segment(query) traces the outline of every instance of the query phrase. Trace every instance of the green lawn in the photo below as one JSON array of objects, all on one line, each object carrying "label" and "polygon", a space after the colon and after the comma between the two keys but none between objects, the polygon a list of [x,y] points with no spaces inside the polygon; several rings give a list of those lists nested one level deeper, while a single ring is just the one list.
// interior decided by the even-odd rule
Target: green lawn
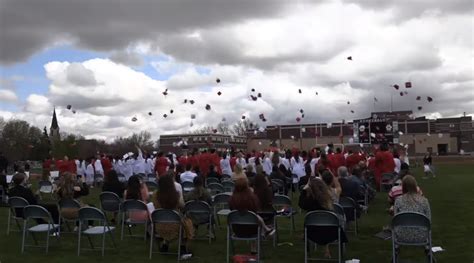
[{"label": "green lawn", "polygon": [[[474,262],[474,241],[469,235],[474,232],[473,222],[474,218],[474,179],[473,168],[472,164],[441,164],[437,166],[438,178],[425,180],[420,179],[421,170],[416,169],[415,174],[425,195],[429,200],[431,205],[433,226],[433,245],[443,247],[446,251],[435,254],[438,262]],[[98,252],[84,251],[80,257],[76,257],[77,241],[77,235],[63,234],[60,245],[53,240],[49,255],[45,255],[43,250],[29,248],[23,256],[20,252],[21,235],[16,232],[6,235],[6,226],[7,208],[0,208],[0,263],[21,262],[46,262],[50,263],[61,262],[73,263],[78,262],[148,262],[148,249],[149,243],[137,238],[126,238],[120,242],[118,237],[118,250],[107,250],[103,259]],[[349,241],[344,259],[358,258],[363,262],[390,262],[391,254],[391,242],[378,239],[372,236],[381,230],[382,226],[389,223],[390,218],[385,211],[387,207],[386,194],[382,192],[370,205],[369,213],[363,215],[360,221],[358,237],[354,237],[353,233],[348,233]],[[298,215],[296,222],[297,231],[291,236],[288,229],[280,229],[280,242],[291,241],[293,246],[283,245],[273,249],[271,242],[265,242],[263,246],[264,256],[264,262],[302,262],[304,257],[303,249],[302,230],[303,215]],[[210,246],[206,240],[199,240],[193,241],[192,250],[195,256],[193,262],[225,262],[226,249],[225,234],[225,229],[219,229],[217,235],[217,239]],[[402,249],[402,258],[408,258],[412,262],[423,262],[423,252],[419,249]],[[167,262],[176,262],[176,256],[163,256],[155,253],[152,261]],[[96,188],[83,202],[98,204],[98,192]],[[246,251],[248,246],[244,243],[237,246],[237,251]],[[283,219],[279,225],[285,227],[289,221]],[[292,203],[296,205],[296,197]],[[115,235],[119,237],[118,230]],[[87,245],[84,239],[83,245]]]}]

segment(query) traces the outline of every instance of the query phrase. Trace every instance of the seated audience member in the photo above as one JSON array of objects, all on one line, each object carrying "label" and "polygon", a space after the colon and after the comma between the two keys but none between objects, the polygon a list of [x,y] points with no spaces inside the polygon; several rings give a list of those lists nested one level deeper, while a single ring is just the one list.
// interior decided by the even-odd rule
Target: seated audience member
[{"label": "seated audience member", "polygon": [[[287,177],[285,175],[277,166],[273,166],[272,168],[272,172],[270,176],[271,181],[272,180],[277,179],[282,181],[283,183],[284,190],[284,194],[287,195],[288,191],[287,181]],[[282,164],[284,170],[285,169],[287,169]]]},{"label": "seated audience member", "polygon": [[193,182],[194,180],[197,176],[198,175],[190,170],[192,170],[192,166],[191,164],[187,164],[186,167],[186,171],[180,174],[180,181],[181,183],[186,182]]},{"label": "seated audience member", "polygon": [[258,212],[263,212],[261,216],[262,216],[264,220],[267,225],[273,225],[273,219],[275,211],[272,204],[273,198],[273,191],[270,183],[267,176],[264,174],[259,174],[254,179],[254,184],[253,188],[254,192],[258,198],[259,202]]},{"label": "seated audience member", "polygon": [[298,188],[300,189],[305,185],[306,185],[311,178],[312,170],[311,171],[311,166],[308,164],[306,164],[305,167],[305,176],[300,177],[298,184]]},{"label": "seated audience member", "polygon": [[[399,197],[395,200],[394,210],[394,214],[396,215],[403,212],[415,212],[423,214],[431,220],[431,215],[430,206],[428,200],[424,197],[418,193],[417,183],[414,177],[410,175],[407,175],[403,178],[402,183],[403,195]],[[400,227],[394,229],[396,237],[400,241],[410,243],[419,242],[423,242],[427,240],[427,231],[422,229],[410,228],[404,228]]]},{"label": "seated audience member", "polygon": [[235,181],[239,179],[247,179],[247,175],[244,173],[243,168],[240,164],[236,164],[233,175],[232,176],[232,180]]},{"label": "seated audience member", "polygon": [[[320,210],[333,211],[333,202],[331,198],[329,189],[323,180],[314,178],[309,181],[307,185],[305,185],[301,191],[299,199],[299,207],[306,211],[313,211]],[[338,237],[337,229],[324,227],[308,227],[308,239],[319,245],[325,246],[325,257],[330,258],[331,256],[328,244],[334,242]],[[341,236],[342,242],[347,242],[347,238],[344,231],[342,230]]]},{"label": "seated audience member", "polygon": [[341,186],[342,189],[341,196],[349,197],[353,199],[355,201],[363,199],[364,197],[363,193],[360,188],[358,183],[351,179],[348,172],[347,168],[344,166],[342,166],[338,168],[338,174],[339,182]]},{"label": "seated audience member", "polygon": [[[76,179],[76,175],[69,172],[65,172],[60,178],[58,186],[56,190],[57,195],[59,200],[64,199],[73,199],[78,200],[82,207],[84,205],[79,198],[83,196],[87,196],[89,193],[89,187],[85,182],[86,178],[82,177],[78,180]],[[69,219],[74,219],[78,218],[78,208],[62,208],[60,212],[62,217]]]},{"label": "seated audience member", "polygon": [[[185,206],[180,197],[180,193],[176,190],[174,177],[170,172],[160,178],[158,188],[152,198],[155,209],[161,208],[174,210],[178,212]],[[167,253],[169,246],[169,242],[178,238],[180,225],[175,223],[163,223],[159,224],[155,224],[155,228],[156,234],[163,239],[163,241],[160,247],[160,252]],[[183,227],[184,225],[183,238],[184,244],[181,248],[181,257],[189,257],[193,255],[189,251],[189,242],[193,237],[193,225],[191,220],[187,218],[183,218]]]},{"label": "seated audience member", "polygon": [[[261,206],[258,198],[256,194],[252,190],[249,186],[248,179],[240,178],[235,181],[235,185],[233,193],[229,201],[229,207],[231,210],[246,211],[250,211],[256,213],[258,212]],[[266,226],[262,218],[258,216],[261,226],[263,229],[266,236],[274,234],[275,230]],[[235,231],[244,236],[248,233],[254,230],[253,228],[250,229],[244,226],[240,227],[239,226],[237,231]]]},{"label": "seated audience member", "polygon": [[342,191],[340,184],[338,179],[334,177],[334,176],[329,170],[325,170],[322,174],[321,178],[325,183],[328,187],[329,193],[331,197],[332,202],[334,203],[338,203],[339,201],[339,197]]},{"label": "seated audience member", "polygon": [[359,187],[359,189],[365,190],[367,187],[366,183],[363,179],[362,176],[362,172],[360,168],[357,165],[353,167],[352,171],[352,175],[348,177],[351,178],[349,179],[357,183]]},{"label": "seated audience member", "polygon": [[110,170],[106,176],[105,175],[104,183],[102,187],[102,191],[105,192],[112,192],[118,195],[119,198],[123,198],[124,190],[125,192],[125,187],[123,183],[119,181],[117,173],[115,170]]},{"label": "seated audience member", "polygon": [[168,170],[166,173],[166,175],[171,177],[174,178],[174,183],[176,191],[179,193],[180,201],[182,203],[184,203],[184,193],[182,185],[179,182],[179,174],[176,173],[172,170]]},{"label": "seated audience member", "polygon": [[[140,181],[139,175],[132,175],[128,181],[127,188],[124,193],[124,200],[136,200],[144,202],[145,204],[148,202],[149,194],[148,189],[146,185]],[[133,221],[145,221],[149,219],[149,215],[148,211],[133,211],[129,213],[129,218]]]},{"label": "seated audience member", "polygon": [[[26,175],[22,173],[16,173],[12,178],[13,186],[9,191],[9,197],[20,197],[25,199],[31,205],[38,205],[37,199],[31,190],[31,189],[26,187],[25,183],[26,179]],[[16,216],[21,217],[23,217],[23,209],[15,209]]]},{"label": "seated audience member", "polygon": [[[395,200],[403,194],[403,190],[402,183],[405,176],[410,176],[412,175],[403,172],[403,173],[399,174],[401,175],[401,178],[397,180],[395,184],[391,189],[388,194],[388,200],[390,204],[394,204]],[[423,193],[421,189],[417,186],[417,192],[419,195],[423,195]]]},{"label": "seated audience member", "polygon": [[[252,164],[248,164],[246,167],[245,172],[246,177],[250,179],[250,178],[254,178],[256,176],[256,172],[254,172],[254,166]],[[235,171],[234,172],[235,174]]]},{"label": "seated audience member", "polygon": [[212,164],[210,165],[209,166],[209,171],[207,175],[207,178],[218,178],[220,177],[216,170],[216,167]]},{"label": "seated audience member", "polygon": [[192,191],[191,191],[185,195],[185,201],[197,200],[206,202],[210,205],[212,205],[212,198],[209,192],[205,187],[204,189],[204,181],[203,177],[199,176],[197,176],[196,178],[195,176],[193,183],[194,183],[194,187]]}]

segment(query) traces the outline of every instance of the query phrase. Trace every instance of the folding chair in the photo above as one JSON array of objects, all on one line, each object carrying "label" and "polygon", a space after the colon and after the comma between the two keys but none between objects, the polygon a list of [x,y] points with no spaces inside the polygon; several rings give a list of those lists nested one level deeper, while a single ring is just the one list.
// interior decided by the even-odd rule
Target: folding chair
[{"label": "folding chair", "polygon": [[[195,201],[190,201],[186,202],[184,209],[184,213],[190,218],[191,218],[195,226],[204,225],[208,225],[208,235],[209,245],[212,241],[212,237],[214,234],[214,228],[212,217],[213,219],[213,213],[209,204],[205,202],[201,201],[193,200]],[[196,239],[200,239],[197,237],[197,228],[196,230]]]},{"label": "folding chair", "polygon": [[388,191],[393,187],[394,183],[395,176],[394,173],[383,173],[382,176],[380,184],[380,192],[384,191]]},{"label": "folding chair", "polygon": [[[226,262],[229,263],[230,254],[230,250],[234,251],[233,241],[257,241],[257,262],[260,262],[261,252],[261,245],[260,247],[261,239],[261,229],[259,220],[256,214],[252,212],[248,211],[231,211],[227,217],[227,251]],[[240,235],[238,229],[233,229],[235,227],[243,226],[249,228],[255,229],[254,233],[245,233],[249,235]],[[234,252],[231,253],[234,254]]]},{"label": "folding chair", "polygon": [[214,214],[217,220],[217,222],[219,226],[221,225],[220,220],[220,216],[227,216],[231,212],[228,204],[231,197],[231,195],[227,193],[222,193],[215,195],[213,198],[213,204]]},{"label": "folding chair", "polygon": [[[107,222],[105,215],[102,211],[97,208],[93,207],[84,207],[79,210],[79,220],[78,243],[78,248],[77,255],[80,256],[81,246],[81,239],[82,235],[87,236],[89,242],[92,250],[95,250],[91,237],[92,236],[102,235],[102,247],[101,245],[102,257],[105,253],[105,242],[106,234],[109,234],[113,244],[114,248],[116,248],[115,239],[114,241],[113,231],[116,227],[110,227]],[[87,225],[89,221],[95,221],[100,222],[98,226],[83,229],[82,225],[85,223]]]},{"label": "folding chair", "polygon": [[[23,254],[26,247],[45,247],[47,254],[49,249],[49,239],[51,234],[55,233],[59,233],[60,224],[56,224],[55,225],[50,213],[44,208],[40,206],[36,205],[29,205],[23,208],[23,214],[25,219],[23,223],[23,233],[21,249],[21,253]],[[34,233],[46,233],[46,245],[42,246],[38,245],[38,241],[34,235]],[[45,223],[37,224],[35,220],[35,225],[31,227],[27,227],[29,219],[40,219],[45,221]],[[26,239],[30,232],[36,245],[26,245]],[[59,242],[59,234],[56,234],[56,238],[57,238]]]},{"label": "folding chair", "polygon": [[279,194],[284,195],[285,193],[285,185],[283,181],[284,180],[278,179],[273,179],[271,180],[273,192]]},{"label": "folding chair", "polygon": [[147,174],[147,181],[151,182],[155,182],[157,181],[156,176],[155,174],[151,173],[149,174]]},{"label": "folding chair", "polygon": [[221,177],[221,182],[228,181],[232,181],[232,179],[231,175],[226,174],[222,174]]},{"label": "folding chair", "polygon": [[193,182],[186,181],[181,183],[183,190],[183,192],[187,193],[188,192],[192,191],[194,189],[194,185]]},{"label": "folding chair", "polygon": [[150,198],[152,195],[153,197],[154,192],[158,189],[158,184],[155,179],[155,181],[146,181],[145,184],[147,186]]},{"label": "folding chair", "polygon": [[0,185],[0,205],[8,203],[7,202],[7,197],[6,190],[4,189],[2,185]]},{"label": "folding chair", "polygon": [[337,243],[338,241],[338,257],[337,261],[340,263],[343,262],[342,247],[341,231],[342,227],[340,223],[339,217],[334,213],[329,211],[313,211],[307,213],[304,220],[304,229],[305,251],[305,263],[311,260],[315,260],[319,261],[323,260],[328,261],[331,259],[314,258],[310,258],[309,252],[311,247],[309,244],[310,241],[308,237],[308,227],[318,227],[337,228],[338,236]]},{"label": "folding chair", "polygon": [[[277,214],[274,219],[275,230],[276,228],[277,230],[277,218],[289,218],[291,221],[290,235],[291,233],[292,235],[294,230],[295,232],[295,226],[294,215],[297,213],[295,209],[293,209],[291,200],[288,196],[282,195],[275,195],[273,198],[272,203],[276,211],[280,211],[285,208],[285,211],[277,213]],[[289,212],[284,212],[287,211]]]},{"label": "folding chair", "polygon": [[127,182],[127,180],[124,174],[118,173],[117,176],[119,181],[123,183]]},{"label": "folding chair", "polygon": [[134,220],[130,217],[130,213],[137,212],[144,212],[148,213],[148,209],[147,205],[143,202],[138,200],[127,200],[122,203],[122,207],[121,211],[123,211],[122,214],[121,238],[121,240],[123,240],[125,224],[127,224],[127,227],[129,231],[129,236],[133,236],[131,230],[132,225],[138,224],[142,224],[145,225],[144,235],[144,239],[146,242],[148,223],[149,225],[149,220],[139,220],[141,221]]},{"label": "folding chair", "polygon": [[[154,233],[155,224],[179,224],[178,247],[177,256],[177,260],[179,263],[180,259],[181,247],[181,243],[183,232],[182,217],[176,211],[167,209],[157,209],[152,212],[151,217],[151,225],[152,233]],[[150,243],[149,256],[150,260],[152,258],[154,238],[150,238]],[[173,254],[171,253],[165,253],[168,254]]]},{"label": "folding chair", "polygon": [[43,180],[44,181],[39,181],[38,186],[39,188],[40,198],[43,199],[43,195],[41,194],[50,194],[52,197],[53,191],[53,185],[51,181]]},{"label": "folding chair", "polygon": [[79,217],[78,216],[73,218],[74,217],[67,218],[62,214],[62,210],[65,209],[77,209],[78,212],[81,207],[80,203],[76,200],[72,199],[60,199],[58,202],[59,219],[58,220],[59,225],[62,225],[63,223],[64,222],[69,231],[68,233],[72,233],[73,232],[68,222],[73,222],[75,226],[79,219]]},{"label": "folding chair", "polygon": [[220,193],[224,193],[225,191],[224,187],[220,184],[216,183],[210,183],[207,187],[209,190],[212,196],[213,196]]},{"label": "folding chair", "polygon": [[100,195],[101,208],[104,212],[108,212],[120,215],[120,212],[121,200],[118,195],[112,192],[109,192],[105,191],[107,192],[102,192]]},{"label": "folding chair", "polygon": [[24,207],[28,206],[29,204],[27,200],[23,198],[19,197],[11,197],[8,199],[8,203],[10,208],[8,212],[7,227],[7,235],[9,235],[10,231],[14,231],[10,229],[11,223],[11,219],[14,219],[18,228],[18,232],[22,231],[21,227],[20,222],[24,221],[24,215],[22,216],[17,215],[17,209],[22,211]]},{"label": "folding chair", "polygon": [[[431,220],[427,217],[421,213],[409,212],[405,212],[397,214],[393,217],[391,225],[392,229],[392,262],[394,263],[398,262],[398,254],[400,246],[420,246],[424,247],[427,252],[427,256],[430,263],[434,262],[434,256],[432,250],[431,225]],[[397,228],[414,229],[426,231],[427,239],[421,242],[408,242],[400,240],[397,236],[396,231]]]},{"label": "folding chair", "polygon": [[235,186],[234,182],[230,181],[224,181],[221,183],[223,187],[225,192],[233,192]]},{"label": "folding chair", "polygon": [[94,185],[98,186],[102,185],[101,184],[104,180],[104,175],[97,173],[95,174],[94,175],[94,182],[93,180]]},{"label": "folding chair", "polygon": [[354,223],[354,230],[352,231],[346,230],[349,232],[354,232],[357,237],[358,231],[357,206],[359,205],[351,198],[347,197],[342,197],[342,195],[339,199],[339,203],[343,208],[345,213],[346,223],[347,224],[353,221]]},{"label": "folding chair", "polygon": [[210,177],[211,178],[207,178],[206,181],[206,185],[208,185],[212,183],[216,183],[219,184],[220,182],[218,178]]}]

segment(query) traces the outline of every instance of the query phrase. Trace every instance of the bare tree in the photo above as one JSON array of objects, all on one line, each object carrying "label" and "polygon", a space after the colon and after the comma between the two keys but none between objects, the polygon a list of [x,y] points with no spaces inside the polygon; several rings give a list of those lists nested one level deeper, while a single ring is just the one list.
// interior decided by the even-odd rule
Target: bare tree
[{"label": "bare tree", "polygon": [[253,121],[247,120],[243,120],[243,121],[235,123],[232,128],[232,133],[235,135],[242,136],[246,136],[248,130],[253,129],[258,129],[259,127],[260,126],[256,123],[251,122]]}]

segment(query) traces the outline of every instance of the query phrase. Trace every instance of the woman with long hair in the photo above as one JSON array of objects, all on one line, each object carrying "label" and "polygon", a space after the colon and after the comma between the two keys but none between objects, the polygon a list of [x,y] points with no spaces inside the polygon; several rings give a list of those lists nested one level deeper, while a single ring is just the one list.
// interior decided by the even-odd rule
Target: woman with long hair
[{"label": "woman with long hair", "polygon": [[[299,205],[301,209],[308,211],[324,210],[329,211],[333,211],[333,201],[329,193],[330,193],[326,184],[322,180],[315,178],[308,181],[308,184],[304,186],[301,192],[299,200]],[[308,237],[311,241],[319,245],[325,246],[325,257],[330,258],[331,256],[328,244],[338,239],[338,234],[337,229],[325,227],[308,227],[308,232],[307,230]],[[348,242],[344,232],[342,230],[341,236],[342,242]]]},{"label": "woman with long hair", "polygon": [[[155,209],[156,208],[170,209],[179,212],[184,207],[184,203],[180,197],[180,193],[176,190],[174,175],[169,173],[161,177],[160,176],[158,187],[152,198]],[[175,223],[163,223],[154,225],[157,233],[163,240],[159,250],[164,253],[168,251],[169,246],[168,243],[173,240],[179,238],[179,229],[180,225]],[[181,247],[181,256],[189,257],[193,255],[189,253],[189,246],[188,242],[193,238],[193,225],[191,220],[187,218],[184,218],[182,223],[184,227],[184,233],[183,240],[185,245]]]},{"label": "woman with long hair", "polygon": [[263,174],[259,174],[254,178],[254,182],[253,186],[254,192],[258,198],[259,202],[259,206],[258,208],[260,212],[265,212],[265,216],[262,217],[267,225],[273,224],[273,219],[275,210],[274,210],[272,202],[273,200],[273,192],[272,187],[269,181],[267,176]]},{"label": "woman with long hair", "polygon": [[[75,174],[68,172],[64,172],[60,179],[56,191],[59,200],[64,199],[74,199],[78,200],[82,207],[84,204],[78,199],[82,196],[85,196],[89,194],[89,190],[88,186],[85,182],[85,179],[83,175],[78,181]],[[61,216],[67,219],[78,219],[78,214],[79,208],[61,208],[60,212]]]},{"label": "woman with long hair", "polygon": [[[141,201],[147,203],[149,196],[148,188],[145,184],[141,182],[138,175],[132,175],[128,181],[127,188],[124,193],[124,199],[129,200],[131,199]],[[129,216],[132,221],[144,221],[149,219],[149,215],[148,211],[134,211],[129,213]]]}]

